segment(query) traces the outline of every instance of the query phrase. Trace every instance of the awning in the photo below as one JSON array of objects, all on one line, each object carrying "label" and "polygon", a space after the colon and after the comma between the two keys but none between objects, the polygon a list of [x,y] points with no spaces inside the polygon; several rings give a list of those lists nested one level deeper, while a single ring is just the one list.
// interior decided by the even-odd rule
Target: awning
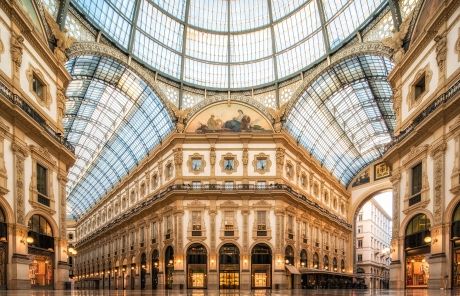
[{"label": "awning", "polygon": [[299,270],[294,266],[290,265],[285,265],[286,269],[292,274],[300,274]]}]

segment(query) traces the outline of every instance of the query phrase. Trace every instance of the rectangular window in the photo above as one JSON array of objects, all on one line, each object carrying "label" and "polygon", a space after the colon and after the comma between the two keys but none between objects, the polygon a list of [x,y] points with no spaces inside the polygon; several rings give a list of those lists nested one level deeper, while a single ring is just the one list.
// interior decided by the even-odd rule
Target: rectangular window
[{"label": "rectangular window", "polygon": [[266,216],[266,211],[257,211],[257,236],[267,236]]},{"label": "rectangular window", "polygon": [[357,256],[357,260],[358,262],[362,262],[362,254],[358,254]]},{"label": "rectangular window", "polygon": [[157,228],[157,223],[155,222],[153,222],[151,226],[151,237],[152,243],[156,243],[157,241],[157,237],[158,233]]},{"label": "rectangular window", "polygon": [[141,227],[140,232],[140,243],[142,243],[143,245],[144,241],[144,234],[145,236],[144,231],[144,227]]},{"label": "rectangular window", "polygon": [[422,163],[420,163],[418,164],[412,168],[412,195],[419,194],[422,188]]},{"label": "rectangular window", "polygon": [[44,92],[44,84],[34,73],[32,76],[32,89],[33,91],[38,97],[43,98]]},{"label": "rectangular window", "polygon": [[414,95],[415,100],[418,100],[425,91],[426,89],[426,77],[424,73],[417,81],[414,86]]},{"label": "rectangular window", "polygon": [[201,182],[199,181],[192,181],[192,189],[200,189],[201,187]]},{"label": "rectangular window", "polygon": [[169,239],[172,238],[171,233],[172,235],[173,229],[172,220],[172,216],[167,216],[165,222],[165,228],[166,230],[165,239]]},{"label": "rectangular window", "polygon": [[360,239],[358,241],[358,246],[356,247],[361,248],[363,247],[363,241],[364,240]]},{"label": "rectangular window", "polygon": [[362,221],[363,219],[363,215],[361,214],[359,214],[358,219],[358,221]]},{"label": "rectangular window", "polygon": [[359,233],[362,233],[363,229],[362,225],[361,227],[360,225],[357,229],[358,234]]},{"label": "rectangular window", "polygon": [[39,164],[37,164],[37,189],[38,193],[45,196],[45,197],[48,195],[47,190],[47,168],[46,168]]},{"label": "rectangular window", "polygon": [[226,181],[224,187],[225,185],[225,190],[232,190],[234,187],[234,182],[232,181]]},{"label": "rectangular window", "polygon": [[201,211],[192,211],[192,236],[200,236],[202,235],[201,228]]},{"label": "rectangular window", "polygon": [[234,225],[234,212],[232,211],[225,211],[224,214],[224,221],[225,229],[233,229]]}]

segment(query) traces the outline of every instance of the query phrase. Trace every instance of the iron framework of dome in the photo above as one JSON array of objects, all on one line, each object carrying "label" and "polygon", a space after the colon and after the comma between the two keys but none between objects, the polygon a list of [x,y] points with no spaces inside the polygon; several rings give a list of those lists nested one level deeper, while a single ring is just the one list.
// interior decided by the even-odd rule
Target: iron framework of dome
[{"label": "iron framework of dome", "polygon": [[190,85],[210,89],[239,89],[259,87],[283,80],[316,63],[338,48],[361,27],[374,17],[387,3],[383,0],[237,0],[173,0],[169,1],[149,0],[71,0],[71,3],[120,48],[147,66],[174,80]]}]

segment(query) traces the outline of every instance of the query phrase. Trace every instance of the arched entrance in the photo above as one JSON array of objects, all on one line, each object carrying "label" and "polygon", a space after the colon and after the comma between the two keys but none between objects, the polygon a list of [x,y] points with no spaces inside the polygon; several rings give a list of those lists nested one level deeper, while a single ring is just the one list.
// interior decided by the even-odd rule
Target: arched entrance
[{"label": "arched entrance", "polygon": [[329,270],[329,259],[327,255],[326,254],[323,258],[323,266],[325,270]]},{"label": "arched entrance", "polygon": [[29,266],[29,276],[32,288],[53,288],[54,262],[54,239],[51,226],[47,219],[40,215],[36,214],[31,216],[28,222],[28,252],[32,262]]},{"label": "arched entrance", "polygon": [[229,243],[222,246],[219,251],[219,287],[222,289],[239,289],[240,285],[240,256],[238,246]]},{"label": "arched entrance", "polygon": [[173,285],[174,262],[174,251],[172,247],[168,246],[165,251],[165,265],[164,263],[165,269],[165,288],[168,289],[172,289]]},{"label": "arched entrance", "polygon": [[308,287],[308,277],[306,273],[308,266],[308,260],[307,251],[304,249],[302,249],[300,253],[300,263],[301,281],[301,286],[304,290],[305,289]]},{"label": "arched entrance", "polygon": [[452,217],[451,233],[452,249],[452,285],[455,289],[460,287],[460,202],[456,207]]},{"label": "arched entrance", "polygon": [[147,257],[145,253],[142,253],[141,258],[141,266],[140,275],[141,289],[145,289],[146,285],[146,271]]},{"label": "arched entrance", "polygon": [[0,289],[6,289],[7,285],[7,271],[8,251],[8,239],[7,226],[7,222],[5,214],[1,208],[0,209]]},{"label": "arched entrance", "polygon": [[252,288],[271,288],[272,251],[268,245],[262,243],[254,246],[251,253],[251,270]]},{"label": "arched entrance", "polygon": [[319,255],[315,252],[313,256],[313,267],[314,269],[318,269],[320,268],[319,263]]},{"label": "arched entrance", "polygon": [[152,289],[157,289],[159,281],[158,282],[159,264],[159,252],[158,250],[154,250],[152,253]]},{"label": "arched entrance", "polygon": [[405,264],[406,288],[426,288],[428,283],[429,273],[429,265],[427,261],[431,251],[431,234],[430,230],[431,224],[429,218],[424,214],[416,214],[409,222],[405,231]]},{"label": "arched entrance", "polygon": [[135,257],[134,256],[131,258],[130,275],[130,289],[133,290],[135,289],[135,285],[136,269]]},{"label": "arched entrance", "polygon": [[192,244],[187,250],[187,285],[189,289],[202,289],[207,287],[207,251],[205,247],[201,244]]}]

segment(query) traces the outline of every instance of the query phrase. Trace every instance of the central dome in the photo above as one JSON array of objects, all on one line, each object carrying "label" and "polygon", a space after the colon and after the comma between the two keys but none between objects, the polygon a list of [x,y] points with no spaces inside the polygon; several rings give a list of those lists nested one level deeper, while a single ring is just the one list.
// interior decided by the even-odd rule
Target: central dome
[{"label": "central dome", "polygon": [[386,1],[380,0],[200,0],[90,0],[72,0],[73,4],[112,41],[121,49],[143,64],[165,76],[184,84],[209,89],[246,89],[266,86],[288,78],[313,65],[339,47],[383,7]]}]

